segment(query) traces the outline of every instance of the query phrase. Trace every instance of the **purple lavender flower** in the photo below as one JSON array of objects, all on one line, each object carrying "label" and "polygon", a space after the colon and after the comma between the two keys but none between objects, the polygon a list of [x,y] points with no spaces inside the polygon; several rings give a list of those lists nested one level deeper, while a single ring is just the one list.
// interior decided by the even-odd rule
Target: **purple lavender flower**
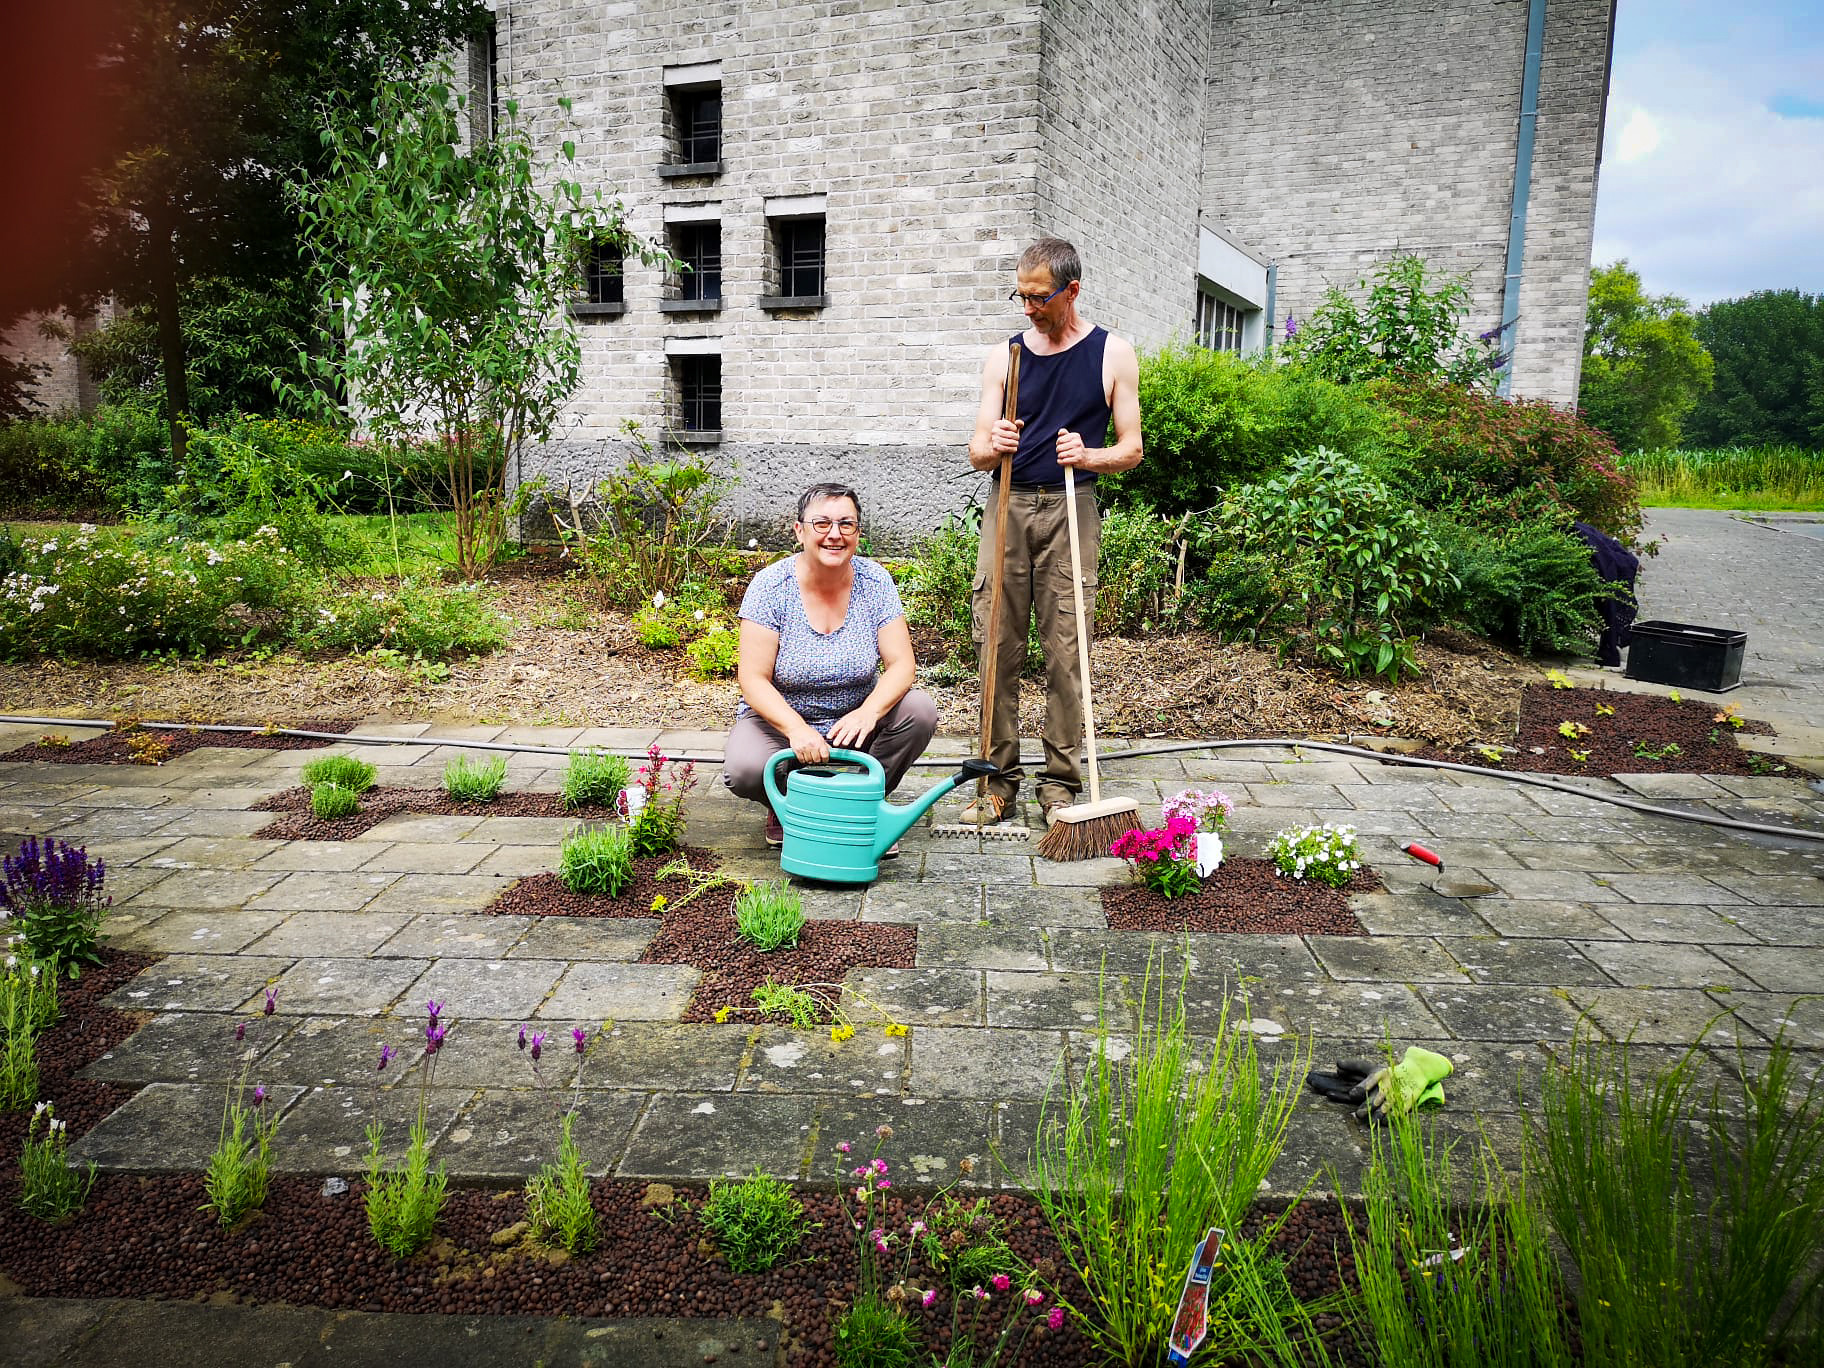
[{"label": "purple lavender flower", "polygon": [[540,1059],[545,1038],[545,1033],[539,1032],[532,1035],[530,1041],[530,1055],[535,1062]]},{"label": "purple lavender flower", "polygon": [[235,1027],[235,1038],[237,1042],[244,1041],[247,1026],[247,1022],[238,1022]]},{"label": "purple lavender flower", "polygon": [[441,1014],[445,1004],[433,999],[427,1001],[426,1008],[432,1025],[435,1026]]},{"label": "purple lavender flower", "polygon": [[440,1049],[447,1034],[446,1029],[433,1023],[426,1031],[426,1041],[425,1054],[434,1056]]},{"label": "purple lavender flower", "polygon": [[580,1055],[586,1051],[588,1036],[588,1032],[579,1026],[571,1030],[575,1051]]},{"label": "purple lavender flower", "polygon": [[1285,325],[1285,337],[1288,342],[1296,336],[1297,330],[1297,324],[1294,316],[1289,313],[1286,318]]},{"label": "purple lavender flower", "polygon": [[527,1027],[523,1024],[518,1028],[517,1043],[517,1047],[522,1051],[526,1050],[528,1043]]},{"label": "purple lavender flower", "polygon": [[383,1044],[382,1052],[377,1067],[377,1071],[383,1071],[397,1052],[390,1044]]},{"label": "purple lavender flower", "polygon": [[255,1087],[253,1095],[253,1105],[256,1109],[264,1104],[266,1094],[262,1084]]},{"label": "purple lavender flower", "polygon": [[268,987],[265,991],[265,997],[263,1009],[263,1014],[267,1016],[273,1015],[276,1010],[277,987]]}]

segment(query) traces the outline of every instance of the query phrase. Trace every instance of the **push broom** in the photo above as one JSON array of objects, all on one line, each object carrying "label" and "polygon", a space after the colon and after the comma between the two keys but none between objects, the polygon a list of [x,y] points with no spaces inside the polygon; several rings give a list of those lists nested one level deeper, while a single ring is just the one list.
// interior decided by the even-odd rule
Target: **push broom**
[{"label": "push broom", "polygon": [[1135,825],[1139,806],[1132,798],[1101,798],[1090,667],[1090,650],[1084,606],[1080,540],[1073,467],[1064,466],[1064,495],[1069,531],[1078,658],[1087,746],[1090,802],[1055,808],[1050,815],[1052,823],[1038,847],[1038,854],[1056,861],[1073,861],[1105,856],[1118,836]]}]

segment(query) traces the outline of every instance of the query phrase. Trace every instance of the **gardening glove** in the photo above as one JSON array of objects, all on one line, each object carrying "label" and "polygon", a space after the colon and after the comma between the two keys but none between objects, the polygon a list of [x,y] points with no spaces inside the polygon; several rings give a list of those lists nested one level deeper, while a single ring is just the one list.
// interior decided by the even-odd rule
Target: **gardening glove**
[{"label": "gardening glove", "polygon": [[1357,1120],[1366,1121],[1407,1114],[1422,1106],[1443,1104],[1444,1096],[1441,1081],[1454,1069],[1448,1059],[1432,1051],[1413,1046],[1407,1048],[1399,1063],[1378,1068],[1362,1081],[1353,1100],[1361,1103],[1353,1114]]},{"label": "gardening glove", "polygon": [[1376,1071],[1377,1066],[1372,1062],[1349,1060],[1339,1060],[1334,1073],[1325,1073],[1315,1070],[1308,1072],[1307,1085],[1331,1102],[1357,1106],[1363,1099],[1356,1091],[1362,1083]]}]

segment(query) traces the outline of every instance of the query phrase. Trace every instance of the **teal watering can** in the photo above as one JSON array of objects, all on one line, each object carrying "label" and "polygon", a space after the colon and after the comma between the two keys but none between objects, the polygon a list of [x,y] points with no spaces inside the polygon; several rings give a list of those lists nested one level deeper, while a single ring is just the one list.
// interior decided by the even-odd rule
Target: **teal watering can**
[{"label": "teal watering can", "polygon": [[868,883],[878,877],[880,856],[918,819],[957,784],[997,773],[997,767],[983,758],[964,760],[957,772],[905,806],[887,803],[884,771],[879,761],[867,753],[833,748],[830,761],[791,770],[788,792],[779,789],[776,771],[781,762],[795,759],[793,750],[783,749],[773,755],[764,768],[764,786],[784,831],[781,869],[808,879],[840,883]]}]

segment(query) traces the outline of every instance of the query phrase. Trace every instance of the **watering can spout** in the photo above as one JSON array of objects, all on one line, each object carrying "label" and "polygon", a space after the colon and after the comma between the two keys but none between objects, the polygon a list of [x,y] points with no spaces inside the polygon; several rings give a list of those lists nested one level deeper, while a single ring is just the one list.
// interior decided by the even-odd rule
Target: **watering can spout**
[{"label": "watering can spout", "polygon": [[970,758],[962,763],[954,774],[932,787],[908,805],[900,806],[885,803],[881,804],[873,852],[876,860],[899,839],[940,799],[960,784],[993,775],[1000,771],[992,762],[979,758]]}]

